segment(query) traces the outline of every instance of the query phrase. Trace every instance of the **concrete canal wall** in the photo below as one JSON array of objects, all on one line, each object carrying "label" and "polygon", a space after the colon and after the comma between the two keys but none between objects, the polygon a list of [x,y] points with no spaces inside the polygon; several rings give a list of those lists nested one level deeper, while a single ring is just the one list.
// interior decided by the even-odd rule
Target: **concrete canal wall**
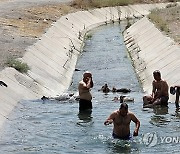
[{"label": "concrete canal wall", "polygon": [[[78,57],[82,50],[84,37],[87,31],[91,29],[100,25],[124,19],[128,17],[142,17],[150,13],[148,12],[156,7],[161,8],[165,8],[167,4],[152,4],[148,5],[147,4],[143,5],[136,5],[124,6],[110,7],[85,11],[81,11],[69,14],[63,16],[56,22],[52,26],[35,44],[31,46],[26,49],[27,51],[24,56],[21,60],[29,65],[31,69],[29,70],[27,74],[22,74],[12,68],[7,68],[0,72],[0,80],[4,81],[9,87],[0,86],[0,128],[6,119],[8,115],[13,109],[19,101],[24,100],[30,100],[40,98],[44,95],[49,96],[54,96],[58,95],[67,90],[71,82],[72,77]],[[149,77],[147,82],[142,86],[148,87],[148,82],[150,83],[151,78]],[[169,78],[174,75],[175,79],[175,74],[169,74]],[[150,76],[151,70],[145,72],[150,74],[147,75]],[[128,29],[135,32],[132,25],[132,29]],[[166,78],[165,71],[164,70],[163,74]],[[163,61],[160,62],[163,68]],[[138,22],[142,22],[146,19],[144,19]],[[144,38],[138,37],[142,39],[141,44]],[[164,66],[168,64],[164,62]],[[146,28],[149,27],[147,23]],[[146,44],[144,41],[144,48]],[[150,26],[153,25],[149,22]],[[139,24],[134,24],[137,26]],[[147,35],[142,35],[145,37]],[[160,38],[157,40],[160,41]],[[153,53],[150,55],[153,56]],[[153,65],[152,63],[149,64]]]},{"label": "concrete canal wall", "polygon": [[[125,31],[124,36],[124,40],[130,54],[132,58],[133,63],[138,76],[142,84],[142,86],[145,92],[151,94],[152,92],[152,86],[153,76],[152,74],[154,70],[160,70],[162,74],[162,79],[166,80],[168,82],[169,86],[175,85],[179,85],[180,83],[180,47],[173,40],[168,37],[164,35],[156,28],[155,28],[154,24],[149,21],[145,16],[144,18],[138,21]],[[170,101],[174,102],[175,98],[175,95],[170,95]]]}]

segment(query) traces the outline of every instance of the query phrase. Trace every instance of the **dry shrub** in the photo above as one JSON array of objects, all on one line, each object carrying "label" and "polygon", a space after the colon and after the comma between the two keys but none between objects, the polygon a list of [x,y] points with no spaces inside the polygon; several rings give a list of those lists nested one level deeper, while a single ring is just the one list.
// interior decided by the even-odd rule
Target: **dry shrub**
[{"label": "dry shrub", "polygon": [[122,6],[131,4],[144,3],[160,3],[172,1],[174,2],[175,1],[179,1],[177,0],[73,0],[72,5],[74,7],[83,9],[94,8],[108,7],[109,5],[109,7],[114,6]]},{"label": "dry shrub", "polygon": [[96,8],[115,6],[121,6],[131,4],[133,3],[133,0],[75,0],[72,2],[72,6],[73,6],[77,8],[85,9],[92,8]]},{"label": "dry shrub", "polygon": [[155,24],[160,30],[165,32],[168,33],[169,31],[169,30],[168,26],[165,20],[163,20],[161,16],[159,16],[160,11],[161,10],[157,9],[152,11],[151,12],[148,16],[149,19],[154,23],[155,23]]}]

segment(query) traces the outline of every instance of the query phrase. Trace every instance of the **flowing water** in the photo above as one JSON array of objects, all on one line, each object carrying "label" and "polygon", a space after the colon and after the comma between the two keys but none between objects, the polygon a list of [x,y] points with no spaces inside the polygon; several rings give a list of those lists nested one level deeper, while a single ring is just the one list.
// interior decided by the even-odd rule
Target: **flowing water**
[{"label": "flowing water", "polygon": [[[78,102],[61,101],[44,101],[40,100],[28,101],[23,101],[14,109],[6,123],[1,133],[0,148],[0,153],[5,154],[23,154],[32,153],[45,154],[56,153],[60,154],[71,153],[107,154],[122,153],[179,153],[180,148],[180,139],[179,135],[180,129],[180,117],[179,113],[175,111],[175,106],[171,103],[168,108],[142,109],[142,90],[127,54],[125,46],[123,42],[122,27],[119,24],[107,25],[99,27],[89,32],[90,39],[86,40],[84,50],[78,61],[76,68],[80,70],[75,72],[74,73],[71,86],[68,91],[76,93],[79,80],[81,80],[83,72],[87,69],[93,73],[94,86],[91,91],[93,98],[93,108],[92,112],[81,114],[78,109]],[[123,95],[120,93],[111,93],[105,94],[99,91],[98,91],[106,82],[111,89],[114,85],[117,88],[129,88],[133,91],[125,95],[135,98],[135,102],[128,103],[130,109],[137,117],[141,122],[141,126],[139,132],[139,136],[130,141],[125,141],[113,139],[111,135],[112,131],[112,125],[104,126],[103,123],[110,113],[119,108],[120,103],[112,101],[113,97]],[[130,125],[132,133],[135,126],[133,122]]]}]

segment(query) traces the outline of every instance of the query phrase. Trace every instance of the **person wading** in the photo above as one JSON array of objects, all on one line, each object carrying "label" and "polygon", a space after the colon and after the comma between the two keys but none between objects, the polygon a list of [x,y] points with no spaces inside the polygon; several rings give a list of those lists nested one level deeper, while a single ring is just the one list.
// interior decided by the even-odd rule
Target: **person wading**
[{"label": "person wading", "polygon": [[91,99],[92,101],[92,96],[90,92],[90,90],[93,86],[93,82],[92,75],[90,72],[86,71],[83,75],[83,79],[79,82],[78,91],[79,89],[79,99],[80,97],[79,104],[79,110],[82,111],[90,109],[92,109],[92,104]]},{"label": "person wading", "polygon": [[113,128],[113,132],[112,134],[113,138],[121,139],[123,140],[127,140],[131,139],[130,130],[130,122],[132,121],[134,122],[136,126],[134,131],[133,136],[138,136],[139,126],[140,128],[140,122],[132,112],[128,111],[128,105],[126,103],[122,103],[120,106],[119,110],[114,111],[107,119],[104,123],[104,125],[108,125],[113,123],[114,127]]}]

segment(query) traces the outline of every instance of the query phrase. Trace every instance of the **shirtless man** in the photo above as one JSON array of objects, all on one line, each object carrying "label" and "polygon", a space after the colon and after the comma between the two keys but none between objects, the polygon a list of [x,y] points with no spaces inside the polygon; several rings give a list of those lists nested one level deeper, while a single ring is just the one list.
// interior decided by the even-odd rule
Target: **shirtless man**
[{"label": "shirtless man", "polygon": [[92,109],[92,104],[91,99],[92,101],[92,96],[90,92],[90,88],[94,87],[93,86],[92,74],[90,72],[86,71],[83,75],[83,79],[79,82],[78,91],[79,89],[79,99],[80,97],[79,104],[79,109],[80,111],[90,109]]},{"label": "shirtless man", "polygon": [[171,86],[170,88],[170,92],[172,95],[176,94],[176,98],[175,103],[177,109],[179,109],[179,103],[180,89],[180,85],[176,85],[178,86]]},{"label": "shirtless man", "polygon": [[168,89],[168,85],[166,81],[161,79],[161,74],[159,70],[157,70],[153,72],[153,75],[154,79],[152,83],[152,95],[148,96],[144,96],[143,99],[143,103],[144,101],[143,107],[153,107],[155,105],[163,105],[167,106],[168,104],[169,96]]},{"label": "shirtless man", "polygon": [[127,140],[131,139],[130,130],[130,125],[131,119],[136,125],[133,135],[134,136],[138,136],[139,126],[140,128],[140,122],[133,113],[128,111],[128,105],[126,103],[122,103],[120,106],[119,110],[114,111],[107,119],[104,123],[104,125],[108,125],[112,123],[113,123],[114,126],[112,135],[114,139],[115,138],[120,139]]}]

